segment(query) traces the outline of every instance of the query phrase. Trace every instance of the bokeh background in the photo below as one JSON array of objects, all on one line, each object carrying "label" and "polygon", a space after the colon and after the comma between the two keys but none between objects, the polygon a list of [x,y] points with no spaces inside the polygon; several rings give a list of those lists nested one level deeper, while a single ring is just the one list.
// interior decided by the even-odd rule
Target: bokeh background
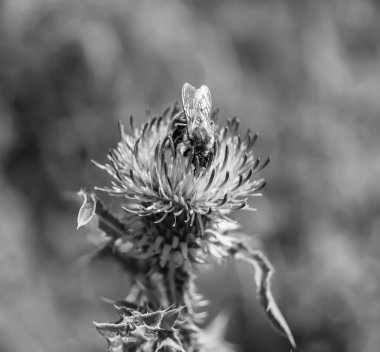
[{"label": "bokeh background", "polygon": [[[112,262],[97,262],[88,267],[79,259],[92,249],[86,230],[76,231],[77,205],[69,201],[71,192],[84,186],[105,185],[108,177],[90,164],[90,159],[105,161],[105,155],[118,141],[117,120],[126,121],[132,113],[139,123],[145,119],[145,109],[150,106],[154,115],[179,98],[182,84],[187,81],[197,86],[206,83],[212,91],[214,106],[221,108],[220,121],[237,114],[244,129],[250,128],[260,132],[257,154],[273,160],[263,174],[269,182],[262,199],[255,201],[259,211],[253,215],[241,212],[238,217],[244,229],[265,252],[276,268],[273,291],[294,333],[301,352],[377,352],[380,348],[380,2],[368,0],[165,1],[0,0],[0,352],[105,351],[105,343],[91,323],[115,320],[115,313],[100,297],[115,299],[124,297],[129,287],[129,278]],[[227,312],[230,318],[226,337],[243,351],[290,351],[287,341],[274,333],[255,299],[251,268],[227,262],[221,266],[201,271],[198,280],[200,291],[212,301],[209,310],[211,320],[220,311]]]}]

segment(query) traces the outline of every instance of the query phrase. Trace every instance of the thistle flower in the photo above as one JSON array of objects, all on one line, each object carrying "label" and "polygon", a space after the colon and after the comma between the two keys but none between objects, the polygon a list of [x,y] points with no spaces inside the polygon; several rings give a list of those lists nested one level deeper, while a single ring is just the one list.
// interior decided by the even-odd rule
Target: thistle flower
[{"label": "thistle flower", "polygon": [[[178,246],[180,250],[173,257],[177,265],[188,258],[189,253],[194,256],[196,239],[203,239],[206,231],[224,221],[233,221],[226,216],[230,211],[239,209],[254,210],[247,204],[248,196],[258,196],[265,183],[264,179],[253,178],[269,162],[268,158],[262,165],[253,152],[253,146],[257,139],[257,132],[253,136],[249,130],[243,140],[238,133],[239,122],[236,118],[229,120],[227,125],[218,131],[214,159],[206,169],[193,164],[192,159],[182,155],[180,147],[175,148],[172,136],[177,122],[183,119],[183,111],[175,104],[171,110],[166,109],[162,117],[152,119],[139,129],[135,129],[131,118],[132,135],[126,135],[123,125],[120,125],[121,139],[116,149],[109,153],[108,158],[110,163],[105,165],[95,164],[109,173],[113,177],[112,188],[97,188],[113,196],[120,196],[128,201],[123,208],[127,213],[145,217],[132,232],[134,237],[133,242],[137,250],[143,249],[135,255],[147,257],[157,252],[161,254],[161,266],[167,262],[169,251]],[[212,243],[201,241],[206,251]],[[194,259],[202,260],[199,253]],[[213,116],[214,120],[217,112]]]},{"label": "thistle flower", "polygon": [[[260,190],[265,186],[265,180],[256,176],[269,163],[269,157],[262,164],[252,151],[258,134],[249,132],[242,138],[239,133],[239,121],[236,117],[229,120],[226,126],[215,128],[214,147],[206,158],[195,151],[187,151],[184,134],[189,127],[186,112],[190,108],[184,102],[185,111],[176,104],[171,108],[166,109],[162,116],[151,118],[140,128],[135,128],[133,118],[129,119],[132,134],[128,134],[120,123],[121,139],[116,148],[108,154],[108,162],[104,165],[94,162],[96,166],[108,172],[112,178],[111,186],[95,189],[122,198],[124,214],[121,218],[111,214],[93,193],[82,192],[84,201],[78,216],[78,226],[84,225],[96,215],[98,226],[104,233],[106,240],[98,251],[99,255],[109,254],[115,258],[128,270],[133,269],[135,284],[123,304],[133,304],[134,310],[131,315],[151,314],[170,307],[182,309],[174,343],[185,351],[202,351],[208,348],[201,343],[201,334],[198,325],[202,317],[194,312],[201,304],[201,297],[195,293],[194,278],[195,263],[231,256],[246,260],[254,265],[257,293],[269,317],[281,333],[285,334],[293,346],[295,346],[291,333],[270,292],[270,280],[273,270],[268,260],[260,251],[250,249],[242,239],[232,234],[239,227],[227,216],[234,210],[256,210],[248,204],[249,197],[261,195]],[[148,351],[145,346],[151,346],[153,351],[160,350],[154,345],[159,332],[153,329],[148,335],[153,336],[148,345],[146,339],[135,339],[131,323],[125,323],[128,328],[123,334],[129,337],[128,344],[133,340],[137,351]],[[217,109],[210,117],[214,124],[218,115]],[[110,343],[109,351],[120,351]],[[115,327],[108,326],[113,332]]]},{"label": "thistle flower", "polygon": [[[100,189],[112,195],[121,196],[132,201],[124,206],[125,211],[142,216],[163,215],[159,220],[163,221],[167,216],[171,215],[175,227],[176,218],[184,214],[192,227],[195,217],[199,222],[204,215],[216,221],[225,218],[224,212],[243,208],[251,210],[247,202],[248,196],[260,195],[259,191],[264,187],[265,183],[264,179],[254,179],[253,176],[267,165],[269,158],[260,166],[260,159],[253,154],[253,146],[257,139],[257,133],[252,135],[249,130],[243,140],[238,133],[239,121],[236,117],[230,120],[227,125],[218,132],[217,145],[213,162],[206,168],[200,168],[193,164],[191,159],[184,156],[175,148],[172,136],[173,130],[173,123],[182,119],[183,113],[175,104],[170,113],[167,108],[162,117],[152,119],[139,129],[135,129],[131,118],[132,135],[127,135],[120,124],[121,140],[116,148],[108,156],[110,163],[103,166],[96,163],[99,167],[105,169],[114,179],[113,187]],[[216,111],[212,118],[216,117]]]}]

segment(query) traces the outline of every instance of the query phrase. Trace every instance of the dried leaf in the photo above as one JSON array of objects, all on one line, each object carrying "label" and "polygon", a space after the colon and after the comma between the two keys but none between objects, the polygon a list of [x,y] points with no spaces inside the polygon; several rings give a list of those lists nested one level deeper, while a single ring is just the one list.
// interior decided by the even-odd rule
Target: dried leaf
[{"label": "dried leaf", "polygon": [[78,195],[83,197],[83,203],[79,211],[77,221],[77,229],[89,223],[95,214],[96,206],[96,199],[93,193],[89,193],[83,190],[78,191]]},{"label": "dried leaf", "polygon": [[277,305],[271,292],[270,281],[274,271],[273,267],[263,253],[257,250],[249,250],[245,248],[244,249],[240,248],[235,254],[235,258],[241,259],[252,264],[255,269],[255,281],[257,289],[257,294],[262,306],[264,307],[266,315],[273,324],[277,331],[288,339],[293,348],[296,348],[296,344],[290,329],[285,319]]}]

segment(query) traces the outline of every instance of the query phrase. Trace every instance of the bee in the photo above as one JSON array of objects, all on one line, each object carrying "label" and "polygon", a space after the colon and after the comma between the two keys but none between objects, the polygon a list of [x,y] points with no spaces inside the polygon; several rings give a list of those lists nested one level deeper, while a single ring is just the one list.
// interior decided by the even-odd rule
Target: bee
[{"label": "bee", "polygon": [[184,113],[185,121],[177,123],[176,129],[173,133],[177,143],[181,141],[186,148],[184,155],[191,155],[193,163],[197,164],[201,167],[207,167],[211,163],[214,156],[216,143],[214,123],[210,117],[212,107],[211,94],[208,87],[204,85],[197,89],[188,83],[185,83],[182,88],[182,102]]}]

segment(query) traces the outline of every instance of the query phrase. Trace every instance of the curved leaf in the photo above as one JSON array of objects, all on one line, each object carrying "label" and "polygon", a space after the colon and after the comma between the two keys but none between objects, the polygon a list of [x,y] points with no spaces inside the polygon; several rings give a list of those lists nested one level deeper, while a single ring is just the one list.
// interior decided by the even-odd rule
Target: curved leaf
[{"label": "curved leaf", "polygon": [[94,195],[83,190],[80,190],[77,194],[83,197],[83,202],[78,214],[77,223],[77,229],[78,229],[83,226],[90,222],[93,217],[95,213],[96,207],[96,199]]},{"label": "curved leaf", "polygon": [[288,339],[293,348],[296,348],[296,344],[291,331],[285,319],[277,305],[271,292],[270,283],[271,278],[274,272],[273,268],[269,261],[261,251],[245,249],[240,248],[235,254],[235,258],[241,259],[253,265],[255,270],[255,275],[254,277],[257,289],[257,294],[262,306],[265,310],[266,315],[273,324],[277,331]]}]

